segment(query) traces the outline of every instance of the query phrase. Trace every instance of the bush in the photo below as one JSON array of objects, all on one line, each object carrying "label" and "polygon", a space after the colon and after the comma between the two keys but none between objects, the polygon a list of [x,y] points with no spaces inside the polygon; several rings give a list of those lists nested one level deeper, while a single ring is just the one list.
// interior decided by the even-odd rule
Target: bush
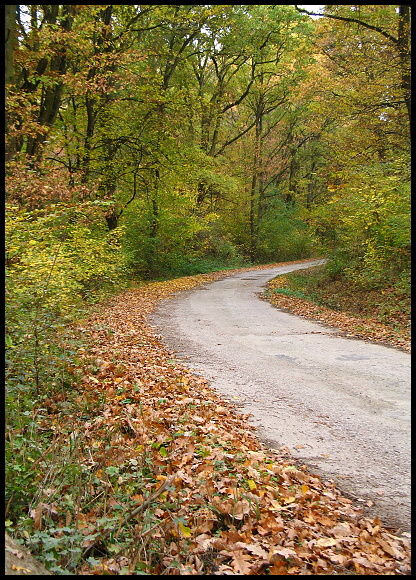
[{"label": "bush", "polygon": [[85,315],[87,304],[99,300],[111,290],[119,290],[124,280],[124,266],[120,250],[119,231],[107,232],[103,223],[103,202],[85,202],[74,207],[69,204],[54,204],[44,209],[28,211],[14,205],[6,204],[6,412],[7,426],[6,449],[7,466],[6,481],[6,499],[8,507],[13,507],[12,512],[19,513],[24,502],[35,491],[37,483],[33,476],[32,466],[50,444],[49,435],[45,435],[39,427],[46,399],[53,394],[60,394],[64,406],[75,378],[72,369],[80,364],[78,352],[83,339],[71,335],[71,324]]},{"label": "bush", "polygon": [[127,227],[123,240],[123,250],[130,274],[134,278],[149,279],[159,279],[205,273],[226,268],[240,267],[246,263],[226,234],[218,216],[212,213],[202,217],[193,214],[189,216],[175,216],[172,212],[164,211],[160,212],[156,237],[150,237],[148,221],[145,210],[139,203],[126,211],[125,222]]},{"label": "bush", "polygon": [[329,237],[327,270],[331,275],[345,278],[363,289],[382,288],[397,279],[405,279],[410,269],[410,181],[408,177],[409,161],[403,157],[396,160],[362,167],[349,174],[349,181],[342,187],[342,193],[333,197],[326,206],[316,211],[313,218],[317,230],[332,231],[333,235]]},{"label": "bush", "polygon": [[311,257],[316,253],[317,249],[316,241],[307,224],[301,218],[296,208],[289,208],[280,200],[275,200],[275,207],[270,210],[261,223],[258,238],[256,259],[261,262],[273,262],[294,260]]}]

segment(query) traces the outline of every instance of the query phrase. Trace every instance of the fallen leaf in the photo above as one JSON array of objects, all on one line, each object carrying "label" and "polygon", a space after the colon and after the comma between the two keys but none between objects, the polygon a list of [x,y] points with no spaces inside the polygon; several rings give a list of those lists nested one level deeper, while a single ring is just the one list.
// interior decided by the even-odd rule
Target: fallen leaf
[{"label": "fallen leaf", "polygon": [[269,567],[269,571],[270,575],[288,575],[288,573],[287,566],[285,562],[281,560],[279,560]]},{"label": "fallen leaf", "polygon": [[11,566],[12,570],[18,571],[18,572],[22,571],[29,574],[33,574],[33,572],[29,569],[12,564]]},{"label": "fallen leaf", "polygon": [[393,545],[381,539],[378,540],[379,545],[383,548],[383,550],[394,558],[399,559],[403,559],[404,555],[401,551],[397,550]]},{"label": "fallen leaf", "polygon": [[33,515],[34,523],[33,525],[35,530],[41,530],[42,526],[42,518],[43,504],[41,501],[37,506],[35,510]]},{"label": "fallen leaf", "polygon": [[236,550],[232,552],[232,566],[234,570],[238,573],[246,575],[250,575],[251,567],[249,563],[251,559],[249,555],[244,554],[242,550]]},{"label": "fallen leaf", "polygon": [[273,511],[281,511],[282,509],[282,505],[276,500],[271,500],[270,503],[271,507],[269,509]]},{"label": "fallen leaf", "polygon": [[328,552],[328,556],[332,563],[343,566],[345,566],[348,564],[349,560],[347,557],[341,554],[335,554],[331,552]]},{"label": "fallen leaf", "polygon": [[190,528],[186,526],[180,521],[179,520],[178,525],[180,530],[182,534],[185,538],[189,538],[190,537],[192,533]]},{"label": "fallen leaf", "polygon": [[256,544],[246,544],[242,545],[238,544],[238,546],[244,548],[251,553],[258,556],[263,559],[266,560],[268,559],[268,552],[261,547],[260,545]]},{"label": "fallen leaf", "polygon": [[278,546],[280,547],[273,546],[275,547],[272,547],[268,555],[268,557],[270,561],[274,561],[276,559],[275,556],[281,556],[286,559],[296,556],[296,551],[290,548],[282,547]]},{"label": "fallen leaf", "polygon": [[351,532],[351,525],[346,522],[342,522],[327,531],[333,535],[337,538],[346,536],[350,536]]},{"label": "fallen leaf", "polygon": [[337,539],[331,538],[321,538],[317,540],[316,544],[321,547],[328,547],[336,545],[339,543]]},{"label": "fallen leaf", "polygon": [[250,512],[250,505],[248,501],[246,500],[241,500],[236,503],[234,510],[233,508],[233,510],[232,514],[234,518],[240,520],[244,518],[244,516]]}]

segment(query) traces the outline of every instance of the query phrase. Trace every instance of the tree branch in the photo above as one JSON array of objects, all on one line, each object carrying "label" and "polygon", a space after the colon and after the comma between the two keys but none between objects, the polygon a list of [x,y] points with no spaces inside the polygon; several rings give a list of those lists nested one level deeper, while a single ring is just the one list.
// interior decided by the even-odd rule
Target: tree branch
[{"label": "tree branch", "polygon": [[253,121],[250,125],[236,136],[229,140],[225,142],[216,154],[215,156],[222,154],[222,153],[226,147],[240,138],[245,134],[251,129],[255,126],[255,121]]},{"label": "tree branch", "polygon": [[381,28],[367,23],[361,20],[349,17],[345,17],[336,15],[324,14],[316,13],[307,11],[306,9],[302,9],[295,5],[296,10],[301,13],[305,13],[310,16],[320,16],[358,24],[364,27],[377,32],[395,44],[398,44],[398,39],[386,32]]}]

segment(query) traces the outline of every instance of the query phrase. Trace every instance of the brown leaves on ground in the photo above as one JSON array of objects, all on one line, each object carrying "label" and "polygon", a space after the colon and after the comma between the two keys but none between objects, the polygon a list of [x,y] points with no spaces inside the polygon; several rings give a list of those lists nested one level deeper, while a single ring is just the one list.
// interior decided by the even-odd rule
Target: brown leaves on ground
[{"label": "brown leaves on ground", "polygon": [[396,329],[368,317],[360,317],[338,311],[316,304],[311,301],[278,293],[274,293],[275,290],[287,288],[288,285],[286,276],[280,276],[268,283],[268,291],[267,299],[276,307],[287,310],[297,315],[313,320],[321,322],[345,332],[346,336],[353,337],[380,343],[396,347],[406,351],[410,353],[411,347],[410,330],[406,329]]},{"label": "brown leaves on ground", "polygon": [[[82,506],[78,516],[79,526],[85,533],[85,547],[92,546],[100,532],[100,518],[116,516],[116,533],[111,533],[111,543],[104,534],[102,554],[81,565],[77,574],[131,574],[138,570],[152,574],[176,574],[254,575],[271,574],[304,575],[327,574],[410,574],[410,546],[406,537],[397,537],[382,526],[378,518],[369,521],[332,485],[294,465],[285,451],[275,452],[262,447],[244,415],[238,414],[230,404],[219,398],[204,379],[193,374],[167,352],[145,319],[160,300],[175,293],[231,274],[224,272],[147,284],[122,293],[90,318],[79,330],[89,334],[89,346],[83,353],[83,398],[96,403],[90,418],[66,417],[85,438],[82,461],[94,474],[95,498],[106,495],[105,505],[98,500]],[[121,530],[119,524],[156,491],[155,499]],[[108,478],[108,467],[119,468],[116,480]],[[173,482],[158,496],[157,491],[168,477]],[[124,548],[123,539],[129,535],[133,537],[132,543]]]}]

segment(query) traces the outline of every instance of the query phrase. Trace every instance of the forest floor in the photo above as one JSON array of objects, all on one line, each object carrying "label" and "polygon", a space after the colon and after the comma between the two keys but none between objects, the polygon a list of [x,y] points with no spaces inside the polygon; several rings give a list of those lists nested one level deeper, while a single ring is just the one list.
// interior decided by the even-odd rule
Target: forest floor
[{"label": "forest floor", "polygon": [[[39,494],[31,512],[35,530],[48,532],[57,546],[67,531],[75,529],[83,557],[74,563],[65,551],[54,550],[55,563],[78,575],[184,574],[313,575],[339,574],[354,575],[410,575],[410,534],[384,528],[378,517],[370,520],[329,481],[325,481],[296,465],[287,450],[272,451],[261,445],[246,415],[240,415],[232,404],[220,398],[203,378],[195,375],[167,351],[146,321],[159,302],[176,294],[242,270],[232,270],[144,284],[125,291],[100,306],[75,332],[85,337],[71,372],[79,379],[73,391],[58,393],[45,402],[44,430],[52,430],[56,435],[55,462],[61,453],[61,462],[79,465],[78,486],[46,476],[39,479]],[[330,321],[331,311],[320,307],[318,314],[309,303],[298,298],[274,294],[272,300],[285,299],[278,307],[303,310],[299,314],[342,325],[357,333],[357,319],[339,311]],[[368,320],[364,326],[373,337],[407,349],[407,338],[386,332],[381,324]],[[62,448],[62,441],[73,442]]]}]

